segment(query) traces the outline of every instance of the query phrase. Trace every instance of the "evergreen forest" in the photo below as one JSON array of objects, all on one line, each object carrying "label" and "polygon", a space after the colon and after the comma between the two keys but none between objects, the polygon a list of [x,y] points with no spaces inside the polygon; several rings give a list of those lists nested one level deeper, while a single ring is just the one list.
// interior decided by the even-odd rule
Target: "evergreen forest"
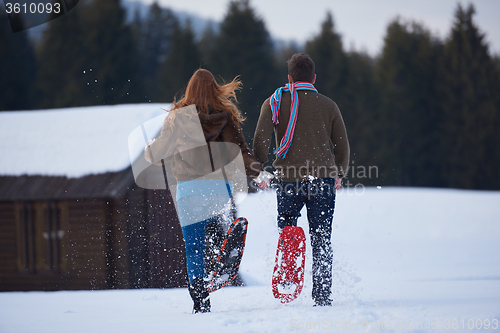
[{"label": "evergreen forest", "polygon": [[302,45],[292,42],[276,42],[266,28],[265,22],[257,15],[250,0],[233,0],[228,2],[225,16],[218,26],[208,26],[202,34],[196,34],[190,21],[181,21],[172,10],[153,3],[145,16],[137,14],[129,20],[120,0],[80,0],[78,6],[66,14],[47,23],[40,40],[34,41],[26,31],[13,33],[4,10],[0,11],[0,111],[28,110],[128,103],[168,103],[181,96],[192,73],[200,67],[210,70],[219,80],[228,82],[238,75],[243,83],[243,89],[237,94],[239,106],[246,118],[243,128],[250,146],[262,102],[287,81],[287,59],[296,52],[306,52],[315,60],[318,91],[334,100],[342,112],[351,144],[351,165],[345,185],[434,187],[469,189],[500,190],[500,57],[491,52],[484,33],[474,20],[475,10],[474,5],[456,6],[451,29],[444,38],[435,37],[424,24],[397,17],[387,26],[383,47],[377,56],[347,49],[336,29],[332,13],[326,13],[323,22],[318,22],[318,33]]}]

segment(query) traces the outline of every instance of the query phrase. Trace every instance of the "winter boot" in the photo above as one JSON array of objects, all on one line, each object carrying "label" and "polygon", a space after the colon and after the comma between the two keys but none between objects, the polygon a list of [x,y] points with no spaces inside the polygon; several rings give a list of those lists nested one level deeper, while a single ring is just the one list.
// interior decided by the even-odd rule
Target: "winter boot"
[{"label": "winter boot", "polygon": [[321,306],[332,306],[332,300],[328,298],[324,299],[317,299],[313,300],[315,301],[314,307]]},{"label": "winter boot", "polygon": [[312,297],[315,303],[314,307],[315,306],[331,306],[332,304],[332,299],[330,298],[331,294],[330,290],[321,288],[319,288],[313,284],[313,290]]},{"label": "winter boot", "polygon": [[199,277],[194,279],[193,283],[189,287],[189,291],[190,295],[194,302],[193,313],[205,313],[210,312],[211,308],[209,294],[207,287],[203,278]]}]

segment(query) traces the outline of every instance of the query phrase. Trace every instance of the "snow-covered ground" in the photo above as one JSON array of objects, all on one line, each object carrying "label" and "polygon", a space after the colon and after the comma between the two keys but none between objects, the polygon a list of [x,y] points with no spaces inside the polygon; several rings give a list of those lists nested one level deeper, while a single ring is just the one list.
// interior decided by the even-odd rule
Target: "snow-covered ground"
[{"label": "snow-covered ground", "polygon": [[[192,306],[187,289],[54,292],[0,293],[0,333],[73,332],[118,332],[284,332],[309,331],[447,332],[500,332],[500,192],[387,188],[368,188],[339,190],[336,206],[333,240],[335,255],[334,278],[334,305],[327,308],[314,307],[311,298],[311,255],[308,247],[306,284],[302,293],[297,300],[285,305],[273,298],[270,283],[278,233],[275,226],[276,206],[274,193],[266,192],[248,196],[239,206],[239,213],[249,219],[247,244],[241,268],[247,287],[227,287],[212,294],[212,313],[191,315]],[[298,224],[308,228],[304,213]]]}]

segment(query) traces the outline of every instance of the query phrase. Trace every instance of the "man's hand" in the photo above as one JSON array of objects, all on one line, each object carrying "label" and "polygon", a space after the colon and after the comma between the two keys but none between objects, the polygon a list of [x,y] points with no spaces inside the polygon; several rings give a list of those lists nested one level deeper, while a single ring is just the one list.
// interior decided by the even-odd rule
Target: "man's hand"
[{"label": "man's hand", "polygon": [[338,190],[341,188],[342,182],[342,178],[337,178],[339,177],[335,178],[335,189]]},{"label": "man's hand", "polygon": [[258,177],[254,179],[254,181],[257,185],[260,188],[264,190],[268,189],[270,184],[270,180],[275,176],[270,173],[265,171],[261,171]]}]

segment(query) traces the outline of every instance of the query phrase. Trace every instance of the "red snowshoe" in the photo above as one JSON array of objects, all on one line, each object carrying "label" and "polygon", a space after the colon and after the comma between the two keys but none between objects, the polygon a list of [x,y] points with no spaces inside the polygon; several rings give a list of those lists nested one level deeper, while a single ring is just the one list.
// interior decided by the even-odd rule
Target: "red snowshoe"
[{"label": "red snowshoe", "polygon": [[305,263],[306,243],[305,233],[301,227],[296,227],[286,226],[283,230],[279,237],[272,279],[272,288],[274,297],[279,299],[283,303],[287,303],[292,301],[298,297],[302,290],[304,282]]}]

